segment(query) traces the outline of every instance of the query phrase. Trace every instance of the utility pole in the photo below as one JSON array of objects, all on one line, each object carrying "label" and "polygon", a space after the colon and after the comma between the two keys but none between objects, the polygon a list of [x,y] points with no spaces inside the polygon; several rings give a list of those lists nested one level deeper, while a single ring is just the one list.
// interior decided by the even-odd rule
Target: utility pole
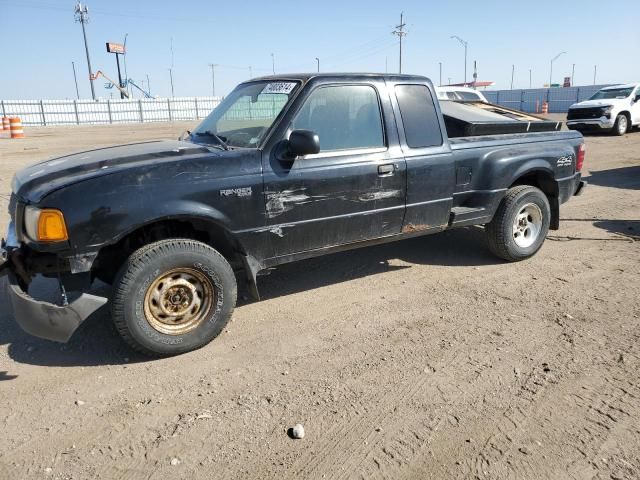
[{"label": "utility pole", "polygon": [[574,84],[574,78],[575,68],[575,64],[576,63],[572,64],[572,68],[571,81],[571,85],[573,88]]},{"label": "utility pole", "polygon": [[439,62],[439,86],[442,86],[442,62]]},{"label": "utility pole", "polygon": [[510,89],[513,90],[514,76],[515,66],[516,65],[512,64],[511,82],[511,85]]},{"label": "utility pole", "polygon": [[594,65],[594,70],[593,81],[593,85],[596,85],[596,77],[597,69],[597,65]]},{"label": "utility pole", "polygon": [[86,5],[82,5],[79,1],[75,7],[75,18],[77,22],[81,23],[83,33],[85,49],[87,59],[87,63],[89,74],[91,91],[93,100],[97,99],[96,98],[94,86],[93,76],[91,64],[86,33],[85,24],[88,23],[88,9]]},{"label": "utility pole", "polygon": [[448,77],[448,85],[451,85],[451,77]]},{"label": "utility pole", "polygon": [[456,35],[452,35],[450,38],[458,40],[464,47],[464,82],[466,85],[467,81],[467,56],[468,42]]},{"label": "utility pole", "polygon": [[126,59],[127,55],[126,45],[127,41],[128,33],[126,33],[124,38],[123,47],[123,57],[125,76],[125,85],[127,93],[130,98],[131,92],[129,87],[129,83],[128,79],[129,79],[127,71],[127,64]]},{"label": "utility pole", "polygon": [[529,84],[531,85],[529,87],[531,90],[532,86],[532,71],[533,70],[529,69],[529,80],[530,80]]},{"label": "utility pole", "polygon": [[320,70],[320,61],[318,57],[315,57],[317,64],[317,71],[319,74]]},{"label": "utility pole", "polygon": [[477,70],[477,61],[474,60],[474,64],[473,83],[473,88],[476,89],[478,75]]},{"label": "utility pole", "polygon": [[210,68],[211,66],[212,78],[212,96],[215,97],[215,72],[214,70],[217,65],[218,67],[218,64],[209,64]]},{"label": "utility pole", "polygon": [[275,74],[275,58],[274,53],[271,53],[272,63],[272,72],[274,76]]},{"label": "utility pole", "polygon": [[76,73],[75,64],[72,60],[73,75],[74,75],[75,86],[77,98],[78,100],[80,99],[78,85]]},{"label": "utility pole", "polygon": [[173,99],[174,95],[174,88],[172,72],[172,68],[169,68],[170,81],[171,91],[171,96]]},{"label": "utility pole", "polygon": [[151,94],[150,83],[149,76],[150,75],[146,74],[147,82],[147,92],[148,92],[150,96]]},{"label": "utility pole", "polygon": [[566,53],[567,52],[563,51],[561,52],[551,59],[550,64],[550,74],[549,87],[550,89],[552,84],[553,64],[555,60],[556,60],[562,55]]},{"label": "utility pole", "polygon": [[400,19],[400,24],[395,26],[395,30],[391,34],[399,36],[399,73],[402,74],[402,38],[408,34],[403,29],[407,26],[403,21],[403,12],[401,12]]}]

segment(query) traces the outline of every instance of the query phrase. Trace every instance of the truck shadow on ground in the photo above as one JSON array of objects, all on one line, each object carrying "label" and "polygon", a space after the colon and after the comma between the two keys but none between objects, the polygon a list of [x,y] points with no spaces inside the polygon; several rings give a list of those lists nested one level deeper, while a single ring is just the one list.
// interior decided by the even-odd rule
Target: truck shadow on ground
[{"label": "truck shadow on ground", "polygon": [[[377,246],[373,246],[289,264],[280,267],[268,276],[259,278],[259,285],[263,299],[270,299],[395,270],[411,268],[411,264],[454,266],[477,266],[503,263],[488,251],[483,229],[479,227],[469,227]],[[149,361],[149,358],[135,353],[121,340],[111,320],[108,305],[102,308],[84,322],[68,343],[61,344],[35,338],[22,331],[14,321],[7,299],[3,297],[0,303],[0,345],[8,344],[8,354],[14,361],[27,364],[47,366],[79,366],[114,365]],[[240,285],[238,309],[250,302],[246,287]],[[93,289],[95,294],[109,296],[109,287],[102,284]],[[0,380],[11,378],[11,372],[0,373]],[[0,288],[4,297],[4,282],[2,278]],[[396,260],[400,265],[392,265]]]},{"label": "truck shadow on ground", "polygon": [[639,190],[640,188],[640,166],[632,166],[627,167],[590,172],[590,176],[584,178],[590,185],[594,185],[626,189]]},{"label": "truck shadow on ground", "polygon": [[[561,220],[567,222],[589,222],[595,227],[604,230],[617,236],[619,238],[599,238],[577,237],[563,237],[563,238],[579,240],[596,240],[600,241],[613,240],[635,241],[640,240],[640,220],[619,220],[597,219],[581,219],[567,218]],[[552,235],[547,238],[554,238]]]}]

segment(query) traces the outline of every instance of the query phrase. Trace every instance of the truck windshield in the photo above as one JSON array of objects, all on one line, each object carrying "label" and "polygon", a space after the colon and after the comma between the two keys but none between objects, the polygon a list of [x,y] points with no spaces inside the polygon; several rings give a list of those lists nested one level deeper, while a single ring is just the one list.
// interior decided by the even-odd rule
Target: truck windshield
[{"label": "truck windshield", "polygon": [[191,134],[191,141],[225,147],[256,148],[264,137],[298,86],[299,82],[285,81],[261,81],[240,85],[235,89],[211,112]]},{"label": "truck windshield", "polygon": [[630,96],[633,90],[633,86],[628,88],[606,89],[600,90],[593,95],[589,100],[608,99],[622,99]]}]

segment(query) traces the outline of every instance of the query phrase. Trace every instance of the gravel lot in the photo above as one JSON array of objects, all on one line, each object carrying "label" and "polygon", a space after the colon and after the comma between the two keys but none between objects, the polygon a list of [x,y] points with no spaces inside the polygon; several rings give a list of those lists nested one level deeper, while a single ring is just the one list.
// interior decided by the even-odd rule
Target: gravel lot
[{"label": "gravel lot", "polygon": [[[561,229],[550,233],[542,250],[530,261],[506,264],[489,254],[481,228],[462,229],[287,265],[260,279],[263,302],[241,301],[227,330],[207,348],[175,358],[150,361],[131,352],[118,337],[106,312],[89,320],[66,346],[31,338],[16,327],[3,293],[0,302],[0,478],[119,479],[304,478],[640,479],[640,131],[621,137],[587,136],[586,192],[563,206]],[[176,136],[192,123],[26,129],[26,140],[0,139],[0,210],[5,213],[12,172],[30,163],[71,151],[138,140]],[[296,424],[304,425],[304,439],[291,439],[286,432]],[[0,215],[0,230],[6,231],[7,215]]]}]

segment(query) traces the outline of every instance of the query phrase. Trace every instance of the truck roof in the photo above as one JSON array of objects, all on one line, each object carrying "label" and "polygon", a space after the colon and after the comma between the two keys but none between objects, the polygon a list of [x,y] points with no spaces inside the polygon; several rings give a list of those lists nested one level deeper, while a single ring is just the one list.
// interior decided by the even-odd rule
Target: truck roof
[{"label": "truck roof", "polygon": [[284,80],[297,80],[305,82],[313,78],[322,78],[343,79],[347,80],[353,78],[371,77],[372,78],[383,78],[395,81],[415,81],[417,80],[422,81],[429,80],[427,77],[419,75],[398,74],[378,73],[369,73],[346,72],[342,73],[296,73],[272,75],[253,78],[248,81],[267,80],[279,81]]},{"label": "truck roof", "polygon": [[617,89],[624,88],[633,88],[639,85],[639,83],[631,83],[627,84],[621,84],[605,87],[600,90],[603,90]]}]

